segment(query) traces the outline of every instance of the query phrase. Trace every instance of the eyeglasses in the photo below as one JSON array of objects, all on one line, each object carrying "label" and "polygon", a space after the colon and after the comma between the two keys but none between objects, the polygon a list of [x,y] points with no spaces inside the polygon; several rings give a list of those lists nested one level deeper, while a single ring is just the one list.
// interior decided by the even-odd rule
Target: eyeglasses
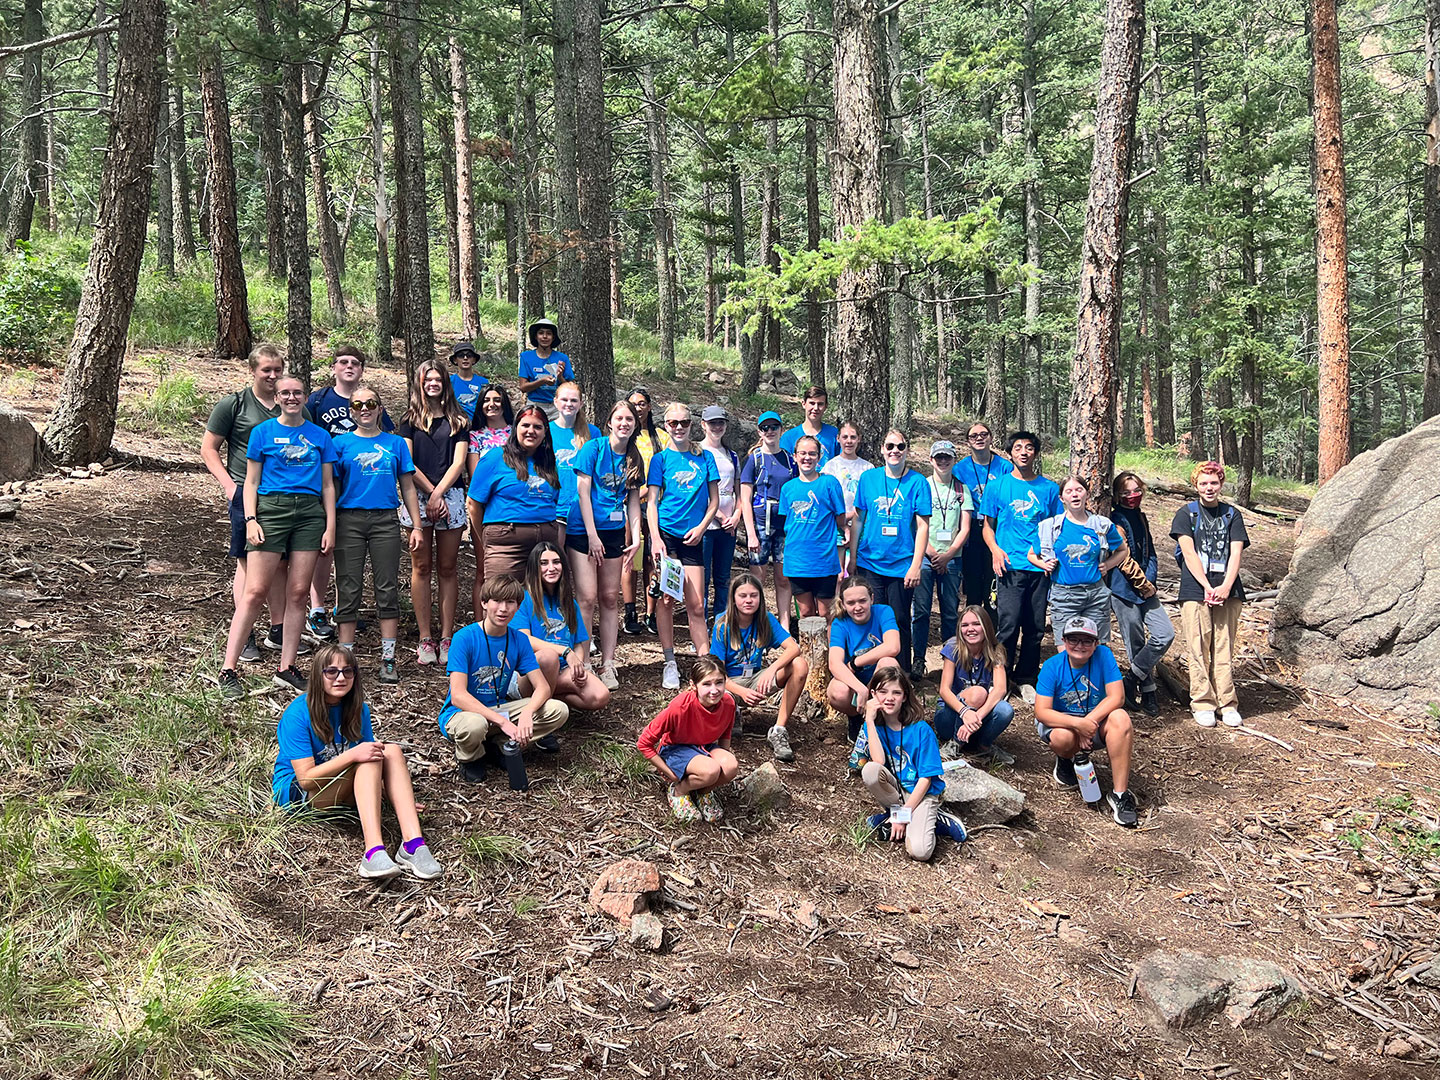
[{"label": "eyeglasses", "polygon": [[968,434],[967,439],[970,441],[983,441],[991,438],[991,434],[988,432],[973,432]]},{"label": "eyeglasses", "polygon": [[766,433],[772,433],[780,430],[780,425],[776,424],[767,424],[759,427],[759,431]]},{"label": "eyeglasses", "polygon": [[1093,646],[1097,644],[1097,639],[1084,635],[1067,635],[1062,639],[1068,644],[1078,646]]},{"label": "eyeglasses", "polygon": [[303,390],[294,390],[290,391],[277,391],[277,397],[285,398],[289,398],[293,397],[298,398],[302,398],[306,395]]},{"label": "eyeglasses", "polygon": [[335,667],[324,667],[321,672],[325,677],[334,680],[353,678],[357,669],[353,666]]},{"label": "eyeglasses", "polygon": [[907,449],[908,445],[907,443],[895,443],[887,442],[883,445],[885,450],[898,450],[903,451]]},{"label": "eyeglasses", "polygon": [[379,400],[351,401],[351,411],[370,410],[378,409],[380,406]]}]

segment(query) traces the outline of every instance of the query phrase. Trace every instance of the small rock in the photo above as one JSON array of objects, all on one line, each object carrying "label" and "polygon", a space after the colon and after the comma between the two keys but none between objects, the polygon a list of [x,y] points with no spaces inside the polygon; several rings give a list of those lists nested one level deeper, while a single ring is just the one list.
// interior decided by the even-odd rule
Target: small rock
[{"label": "small rock", "polygon": [[893,963],[897,966],[912,970],[920,969],[921,963],[919,958],[912,953],[902,950],[894,953],[891,958]]},{"label": "small rock", "polygon": [[1386,1057],[1404,1058],[1411,1056],[1414,1051],[1414,1047],[1408,1040],[1398,1037],[1391,1037],[1385,1044],[1383,1052]]},{"label": "small rock", "polygon": [[766,762],[736,784],[737,792],[742,802],[753,810],[762,811],[788,808],[791,804],[791,795],[772,762]]},{"label": "small rock", "polygon": [[1087,942],[1089,935],[1085,929],[1068,920],[1063,920],[1060,925],[1057,932],[1059,939],[1068,944],[1081,945]]},{"label": "small rock", "polygon": [[14,519],[18,512],[18,508],[19,504],[13,499],[9,498],[0,499],[0,521]]},{"label": "small rock", "polygon": [[80,468],[74,468],[68,474],[69,478],[74,479],[89,479],[92,475],[88,469]]},{"label": "small rock", "polygon": [[641,946],[651,951],[660,951],[664,942],[664,926],[660,919],[650,912],[642,911],[634,915],[631,922],[630,939],[631,944]]},{"label": "small rock", "polygon": [[1242,831],[1244,836],[1253,839],[1257,839],[1263,837],[1263,829],[1257,824],[1252,823],[1245,826]]},{"label": "small rock", "polygon": [[713,384],[723,384],[726,380],[724,374],[718,371],[713,371],[707,374],[707,380]]},{"label": "small rock", "polygon": [[945,763],[943,777],[946,785],[941,797],[943,802],[958,813],[968,825],[975,825],[1008,822],[1021,814],[1025,806],[1025,795],[1015,788],[981,769],[971,767],[961,759]]},{"label": "small rock", "polygon": [[672,1006],[673,1000],[666,992],[658,987],[653,987],[645,996],[643,1000],[644,1007],[651,1012],[661,1012]]},{"label": "small rock", "polygon": [[819,928],[821,921],[816,906],[807,900],[799,905],[796,916],[797,922],[804,928],[812,931]]},{"label": "small rock", "polygon": [[1286,1006],[1303,995],[1292,976],[1273,963],[1242,957],[1208,957],[1188,951],[1152,953],[1141,961],[1136,970],[1137,991],[1167,1027],[1190,1028],[1222,1010],[1235,1027],[1271,1022]]},{"label": "small rock", "polygon": [[91,462],[88,466],[88,472],[92,475],[99,475],[105,472],[105,466],[99,462]]},{"label": "small rock", "polygon": [[629,927],[635,915],[647,911],[649,906],[649,895],[659,891],[660,883],[658,867],[653,863],[632,859],[625,859],[612,864],[603,871],[592,887],[589,900],[596,909]]}]

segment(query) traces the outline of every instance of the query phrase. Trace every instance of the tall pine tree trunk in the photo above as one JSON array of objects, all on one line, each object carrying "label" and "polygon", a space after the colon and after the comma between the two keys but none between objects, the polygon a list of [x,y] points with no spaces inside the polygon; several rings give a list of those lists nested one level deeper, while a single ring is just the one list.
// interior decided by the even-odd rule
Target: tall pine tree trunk
[{"label": "tall pine tree trunk", "polygon": [[1425,91],[1427,127],[1426,152],[1424,171],[1422,277],[1424,368],[1421,416],[1427,418],[1440,414],[1440,0],[1425,0],[1425,49],[1426,70]]},{"label": "tall pine tree trunk", "polygon": [[610,224],[611,198],[610,153],[605,103],[602,39],[603,0],[575,0],[576,146],[581,274],[581,307],[575,348],[568,351],[577,358],[577,372],[584,396],[601,407],[615,399],[613,338],[611,318],[611,254],[614,247]]},{"label": "tall pine tree trunk", "polygon": [[313,86],[309,72],[302,66],[301,83],[304,105],[304,130],[310,168],[311,186],[316,214],[318,246],[331,317],[336,323],[344,320],[346,311],[342,280],[344,272],[343,253],[332,201],[323,143],[323,119],[320,113],[320,90]]},{"label": "tall pine tree trunk", "polygon": [[[439,162],[441,169],[441,182],[446,238],[448,302],[459,305],[462,296],[460,258],[459,221],[456,169],[456,149],[453,136],[454,130],[453,110],[436,108],[432,113],[435,120]],[[435,94],[443,99],[448,88],[447,78],[442,75],[435,57],[430,55],[427,59],[430,65],[432,87]]]},{"label": "tall pine tree trunk", "polygon": [[[450,84],[453,122],[456,172],[457,234],[460,282],[460,306],[463,338],[474,341],[483,341],[478,305],[479,287],[473,182],[473,153],[470,136],[468,79],[464,54],[457,36],[453,34],[448,38]],[[560,104],[557,90],[557,110]]]},{"label": "tall pine tree trunk", "polygon": [[383,55],[381,31],[377,28],[370,42],[369,101],[371,119],[371,154],[376,240],[375,330],[374,351],[377,364],[388,365],[393,361],[392,341],[394,333],[391,317],[391,288],[388,247],[390,209],[386,188],[384,141],[384,116],[381,100],[381,78],[380,67]]},{"label": "tall pine tree trunk", "polygon": [[238,230],[238,196],[233,158],[229,108],[222,65],[218,51],[212,47],[202,52],[198,61],[200,90],[207,156],[207,185],[210,191],[210,248],[213,266],[217,325],[214,352],[218,358],[239,358],[248,356],[252,343],[247,289]]},{"label": "tall pine tree trunk", "polygon": [[[888,216],[892,223],[909,215],[906,189],[906,124],[900,90],[901,74],[900,10],[896,7],[886,16],[885,28],[889,129],[886,166]],[[908,432],[912,420],[916,394],[914,305],[910,297],[899,291],[904,279],[897,277],[890,303],[890,345],[893,358],[893,425]]]},{"label": "tall pine tree trunk", "polygon": [[116,84],[109,137],[101,173],[98,207],[88,263],[62,383],[43,435],[50,454],[60,465],[84,464],[106,458],[114,435],[121,375],[131,314],[146,236],[161,78],[158,59],[164,55],[165,11],[163,0],[124,0],[119,15]]},{"label": "tall pine tree trunk", "polygon": [[1319,481],[1325,484],[1350,458],[1350,401],[1346,205],[1339,64],[1339,46],[1336,0],[1313,0],[1312,44],[1314,63],[1314,123],[1316,156],[1318,353],[1319,357]]},{"label": "tall pine tree trunk", "polygon": [[1036,51],[1039,33],[1034,0],[1022,0],[1025,23],[1022,50],[1022,94],[1021,107],[1026,166],[1023,187],[1023,221],[1025,237],[1025,261],[1031,268],[1031,276],[1024,289],[1024,328],[1021,338],[1021,368],[1017,375],[1017,388],[1024,402],[1016,402],[1020,423],[1033,432],[1041,428],[1041,345],[1039,325],[1042,307],[1042,250],[1040,226],[1040,163],[1037,112],[1037,77],[1038,61]]},{"label": "tall pine tree trunk", "polygon": [[[285,180],[284,200],[287,274],[287,296],[286,323],[289,373],[302,380],[308,392],[311,386],[312,364],[312,277],[305,181],[307,168],[307,156],[304,132],[303,56],[285,56],[281,93],[282,121],[282,164]],[[290,26],[298,22],[298,0],[281,0],[281,11]]]},{"label": "tall pine tree trunk", "polygon": [[397,155],[404,158],[404,193],[396,192],[404,199],[405,259],[405,333],[407,386],[418,364],[434,357],[433,317],[430,292],[429,235],[420,74],[422,69],[417,31],[422,19],[419,0],[398,0],[398,41],[400,52],[402,108],[404,119],[403,146],[397,147]]},{"label": "tall pine tree trunk", "polygon": [[[41,183],[44,164],[43,118],[40,110],[43,50],[33,49],[21,55],[21,90],[18,150],[16,160],[17,176],[6,224],[5,242],[7,248],[14,248],[16,242],[30,240],[34,208]],[[21,23],[21,40],[26,43],[40,41],[46,37],[41,0],[25,0]]]},{"label": "tall pine tree trunk", "polygon": [[[736,155],[741,136],[738,125],[731,125],[731,146],[728,166],[729,208],[731,224],[731,274],[737,277],[743,274],[746,263],[744,195],[742,179]],[[736,335],[741,362],[741,393],[752,394],[758,389],[761,360],[751,336],[740,326]],[[725,29],[727,64],[733,67],[736,61],[734,22],[727,22]]]},{"label": "tall pine tree trunk", "polygon": [[580,314],[581,271],[577,247],[579,227],[576,144],[575,0],[555,0],[552,4],[552,62],[555,106],[555,174],[554,178],[555,230],[560,247],[556,256],[556,280],[554,316],[564,333],[578,322]]},{"label": "tall pine tree trunk", "polygon": [[[1168,269],[1167,218],[1164,206],[1156,200],[1151,203],[1149,215],[1149,236],[1152,255],[1149,265],[1150,316],[1155,362],[1154,368],[1156,427],[1156,439],[1162,446],[1174,444],[1176,436],[1176,422],[1173,383],[1174,376]],[[1155,61],[1150,80],[1154,100],[1158,110],[1163,98],[1159,26],[1152,25],[1151,38]],[[1164,137],[1163,121],[1158,115],[1150,131],[1150,162],[1157,171],[1163,171]]]},{"label": "tall pine tree trunk", "polygon": [[389,47],[388,51],[390,116],[391,120],[395,199],[391,207],[393,227],[391,233],[394,244],[391,279],[391,326],[395,336],[405,338],[406,315],[405,300],[408,275],[408,231],[405,216],[407,187],[405,145],[405,119],[403,83],[407,77],[404,67],[403,52],[398,39],[398,9],[395,0],[389,0]]},{"label": "tall pine tree trunk", "polygon": [[[821,236],[818,121],[807,111],[804,126],[804,170],[807,248],[812,251],[818,249]],[[818,292],[810,291],[805,302],[807,352],[809,359],[809,380],[812,385],[825,386],[825,328],[823,307]],[[814,88],[816,79],[816,67],[807,44],[805,59],[806,85]],[[806,28],[813,30],[815,26],[815,14],[813,4],[807,3]]]},{"label": "tall pine tree trunk", "polygon": [[[275,281],[286,277],[284,202],[284,182],[281,145],[281,115],[280,96],[272,64],[260,64],[258,86],[260,129],[258,135],[265,201],[267,274]],[[276,34],[270,0],[255,0],[256,31],[262,41],[273,41]]]},{"label": "tall pine tree trunk", "polygon": [[181,64],[177,47],[171,43],[167,49],[171,105],[171,132],[169,142],[172,163],[174,220],[177,253],[181,262],[187,265],[194,264],[196,257],[196,243],[192,212],[193,188],[188,152],[188,124],[185,109],[184,84],[185,72]]},{"label": "tall pine tree trunk", "polygon": [[[161,65],[162,80],[157,111],[157,134],[154,160],[156,235],[156,261],[158,271],[167,278],[175,278],[175,250],[173,228],[172,176],[168,141],[170,124],[168,96],[164,83],[163,59]],[[49,137],[49,150],[47,158],[47,178],[54,174],[53,153],[53,129]],[[53,191],[47,199],[53,214]]]},{"label": "tall pine tree trunk", "polygon": [[[1189,453],[1193,460],[1204,461],[1209,455],[1206,447],[1204,425],[1204,382],[1198,329],[1192,319],[1190,325],[1188,375],[1188,413],[1190,442]],[[1197,134],[1198,184],[1203,192],[1209,185],[1208,138],[1208,123],[1205,94],[1206,89],[1203,65],[1203,39],[1197,31],[1190,34],[1191,54],[1192,88]],[[1198,276],[1191,284],[1192,295],[1198,295],[1200,286]]]},{"label": "tall pine tree trunk", "polygon": [[647,63],[642,66],[639,74],[643,96],[651,183],[655,196],[651,216],[654,239],[658,300],[659,373],[666,378],[673,378],[675,371],[676,268],[673,253],[673,233],[668,176],[669,168],[668,138],[664,105],[658,100],[652,64]]}]

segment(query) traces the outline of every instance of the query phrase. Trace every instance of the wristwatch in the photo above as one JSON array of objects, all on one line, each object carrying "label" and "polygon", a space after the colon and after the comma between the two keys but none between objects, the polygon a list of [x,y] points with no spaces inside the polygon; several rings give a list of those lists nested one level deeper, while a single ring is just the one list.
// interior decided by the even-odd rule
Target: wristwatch
[{"label": "wristwatch", "polygon": [[247,523],[258,520],[255,515],[249,515],[244,518],[245,523]]}]

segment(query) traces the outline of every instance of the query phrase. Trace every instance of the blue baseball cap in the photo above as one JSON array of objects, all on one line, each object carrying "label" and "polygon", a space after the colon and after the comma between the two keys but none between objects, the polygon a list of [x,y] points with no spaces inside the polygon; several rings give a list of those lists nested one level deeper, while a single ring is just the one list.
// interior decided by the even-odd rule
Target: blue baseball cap
[{"label": "blue baseball cap", "polygon": [[773,411],[766,411],[759,416],[757,420],[757,427],[763,427],[767,421],[772,421],[783,426],[783,421],[779,414]]}]

